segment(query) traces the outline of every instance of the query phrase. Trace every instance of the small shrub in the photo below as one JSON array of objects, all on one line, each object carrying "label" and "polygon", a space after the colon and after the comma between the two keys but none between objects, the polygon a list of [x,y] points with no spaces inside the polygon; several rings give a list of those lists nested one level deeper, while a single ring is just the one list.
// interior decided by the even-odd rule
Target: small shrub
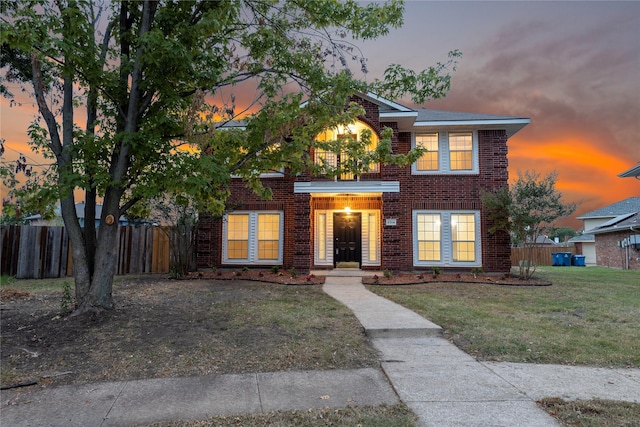
[{"label": "small shrub", "polygon": [[292,278],[298,277],[297,276],[297,272],[295,268],[296,267],[291,267],[291,269],[289,271],[290,274]]},{"label": "small shrub", "polygon": [[477,275],[481,274],[483,272],[482,268],[478,267],[479,268],[472,268],[471,272],[475,279],[476,277],[477,279]]},{"label": "small shrub", "polygon": [[242,272],[249,272],[249,268],[246,266],[245,265],[242,269]]},{"label": "small shrub", "polygon": [[315,277],[314,273],[306,276],[306,281],[308,282],[312,281]]},{"label": "small shrub", "polygon": [[440,274],[440,268],[438,267],[433,267],[432,269],[434,278],[437,278]]},{"label": "small shrub", "polygon": [[182,271],[178,268],[174,267],[171,267],[169,273],[169,278],[172,279],[179,279],[183,277]]},{"label": "small shrub", "polygon": [[61,299],[61,314],[65,315],[71,313],[75,304],[74,305],[74,300],[71,293],[71,286],[69,282],[65,281],[63,285],[63,291]]},{"label": "small shrub", "polygon": [[376,274],[375,273],[373,277],[374,283],[375,284],[379,284],[379,276]]},{"label": "small shrub", "polygon": [[383,273],[385,278],[389,279],[390,278],[392,277],[392,273],[389,269],[385,269]]},{"label": "small shrub", "polygon": [[274,274],[278,274],[280,267],[276,265],[275,265],[271,268],[271,272]]}]

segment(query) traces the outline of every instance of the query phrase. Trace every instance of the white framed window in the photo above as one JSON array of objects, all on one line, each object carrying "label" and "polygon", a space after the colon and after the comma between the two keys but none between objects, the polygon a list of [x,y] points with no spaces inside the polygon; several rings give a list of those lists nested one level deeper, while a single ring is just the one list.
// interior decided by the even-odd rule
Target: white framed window
[{"label": "white framed window", "polygon": [[451,214],[452,258],[454,262],[474,262],[476,257],[475,252],[476,239],[475,224],[475,215],[467,213],[468,214],[453,213]]},{"label": "white framed window", "polygon": [[251,211],[247,212],[237,212],[226,214],[223,223],[223,262],[230,264],[282,264],[283,249],[283,213],[278,211]]},{"label": "white framed window", "polygon": [[453,266],[478,267],[482,266],[481,253],[480,211],[440,211],[414,210],[413,215],[413,257],[415,266]]},{"label": "white framed window", "polygon": [[420,213],[416,215],[415,223],[416,231],[417,257],[418,261],[434,261],[438,262],[442,259],[441,248],[442,244],[441,237],[441,215],[438,213]]},{"label": "white framed window", "polygon": [[412,166],[412,174],[479,174],[479,165],[478,139],[476,131],[458,132],[443,132],[418,132],[413,135],[412,147],[422,147],[428,150]]},{"label": "white framed window", "polygon": [[425,134],[415,134],[415,146],[418,148],[423,148],[427,150],[418,160],[415,167],[417,171],[437,171],[439,168],[439,160],[438,133],[429,133]]},{"label": "white framed window", "polygon": [[449,133],[449,169],[452,171],[473,170],[473,139],[471,133]]}]

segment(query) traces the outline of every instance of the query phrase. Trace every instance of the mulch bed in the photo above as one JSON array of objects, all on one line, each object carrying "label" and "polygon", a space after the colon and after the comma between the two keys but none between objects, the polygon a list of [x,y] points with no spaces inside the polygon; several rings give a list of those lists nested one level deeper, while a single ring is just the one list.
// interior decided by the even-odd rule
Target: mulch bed
[{"label": "mulch bed", "polygon": [[403,274],[395,274],[390,277],[381,276],[367,277],[362,279],[362,283],[368,285],[411,285],[427,283],[437,283],[448,282],[478,284],[489,284],[507,286],[549,286],[553,284],[545,279],[533,277],[527,280],[523,280],[514,275],[495,275],[479,274],[475,275],[469,274],[437,274],[439,275],[414,273],[413,274],[401,273]]},{"label": "mulch bed", "polygon": [[210,271],[201,271],[190,273],[182,278],[188,280],[205,279],[209,280],[213,279],[218,280],[242,280],[291,285],[312,285],[323,284],[325,281],[325,277],[312,274],[294,274],[290,271],[283,270],[276,273],[269,270],[253,270],[243,271],[239,269],[231,271],[222,270]]}]

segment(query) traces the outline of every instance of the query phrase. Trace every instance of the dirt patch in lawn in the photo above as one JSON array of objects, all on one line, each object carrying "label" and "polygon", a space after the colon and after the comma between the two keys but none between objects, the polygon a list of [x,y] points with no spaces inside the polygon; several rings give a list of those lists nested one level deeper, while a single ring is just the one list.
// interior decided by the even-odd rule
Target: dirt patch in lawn
[{"label": "dirt patch in lawn", "polygon": [[377,355],[365,337],[360,325],[349,310],[323,293],[320,285],[301,277],[306,285],[268,283],[243,280],[213,280],[202,276],[197,280],[170,280],[156,276],[141,276],[132,278],[119,278],[114,286],[116,309],[98,317],[60,317],[62,290],[35,292],[26,296],[19,290],[3,292],[1,302],[1,386],[36,381],[41,385],[78,384],[90,382],[199,375],[317,369],[346,369],[378,366]]},{"label": "dirt patch in lawn", "polygon": [[455,273],[438,274],[416,273],[411,274],[407,273],[401,273],[399,274],[394,274],[388,277],[383,275],[377,275],[373,277],[366,277],[362,279],[362,283],[368,285],[411,285],[425,283],[437,283],[444,282],[490,284],[502,286],[548,286],[553,283],[545,279],[534,277],[524,280],[510,274],[506,275],[471,274]]}]

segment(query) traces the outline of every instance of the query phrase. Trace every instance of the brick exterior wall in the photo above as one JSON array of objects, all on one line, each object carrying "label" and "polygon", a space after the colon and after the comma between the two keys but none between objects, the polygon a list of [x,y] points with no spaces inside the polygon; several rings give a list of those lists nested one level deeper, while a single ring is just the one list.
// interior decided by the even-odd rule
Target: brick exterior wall
[{"label": "brick exterior wall", "polygon": [[595,240],[597,265],[615,268],[623,269],[627,268],[626,260],[628,255],[628,268],[634,270],[640,270],[640,250],[637,250],[632,247],[626,248],[620,248],[617,243],[629,237],[633,233],[628,230],[626,231],[615,232],[596,235]]},{"label": "brick exterior wall", "polygon": [[[413,209],[456,210],[480,210],[482,259],[484,272],[504,272],[510,269],[510,242],[508,234],[503,232],[492,234],[486,232],[492,225],[482,210],[480,199],[481,190],[491,191],[508,184],[507,137],[504,130],[484,130],[478,132],[479,175],[412,175],[410,166],[403,168],[381,164],[380,173],[363,175],[360,180],[399,181],[401,193],[383,193],[382,198],[381,227],[381,269],[413,271],[412,214]],[[308,181],[312,178],[307,174],[302,174],[297,177],[271,178],[264,183],[273,189],[273,201],[261,201],[237,179],[232,184],[231,210],[282,210],[285,215],[283,268],[295,267],[300,273],[313,267],[313,203],[309,194],[293,194],[293,181]],[[197,239],[197,267],[222,266],[222,220],[203,215],[200,220],[200,227]],[[359,98],[352,98],[365,108],[367,116],[360,118],[378,132],[384,127],[393,128],[392,150],[397,153],[407,153],[411,147],[411,132],[398,132],[397,124],[380,122],[378,105]],[[396,226],[383,226],[387,218],[397,219]]]}]

